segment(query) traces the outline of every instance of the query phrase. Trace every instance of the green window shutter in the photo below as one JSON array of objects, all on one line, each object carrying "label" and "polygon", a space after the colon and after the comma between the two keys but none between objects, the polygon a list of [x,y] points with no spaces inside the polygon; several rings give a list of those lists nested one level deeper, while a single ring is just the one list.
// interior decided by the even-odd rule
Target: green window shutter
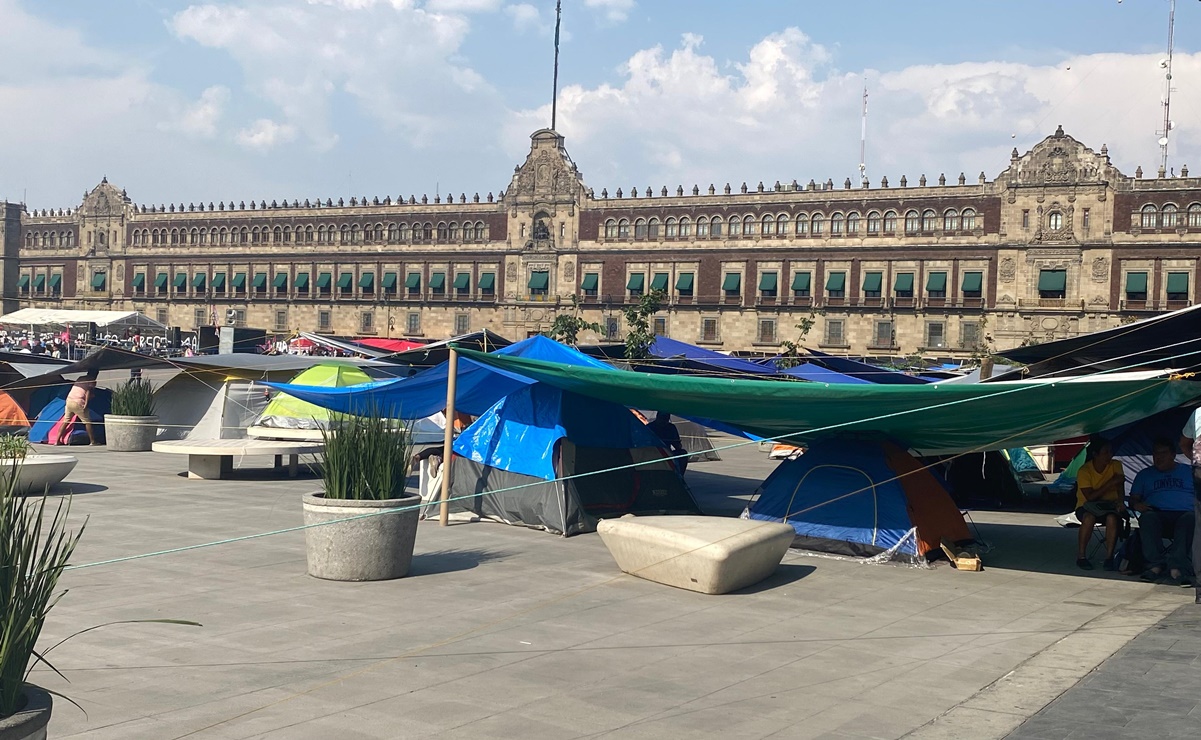
[{"label": "green window shutter", "polygon": [[360,288],[369,290],[374,288],[374,272],[365,272],[360,275],[359,286]]},{"label": "green window shutter", "polygon": [[1037,289],[1041,291],[1062,291],[1066,289],[1066,270],[1040,270],[1039,279]]},{"label": "green window shutter", "polygon": [[[308,288],[309,284],[310,276],[308,272],[298,272],[294,281],[294,287],[298,289],[305,290]],[[283,274],[284,281],[283,285],[276,287],[286,287],[287,276]]]},{"label": "green window shutter", "polygon": [[527,284],[528,288],[532,290],[546,290],[549,282],[549,273],[545,271],[537,271],[531,273],[530,277]]},{"label": "green window shutter", "polygon": [[792,284],[792,290],[797,291],[806,291],[810,290],[811,284],[811,273],[807,272],[800,272],[795,274]]},{"label": "green window shutter", "polygon": [[491,272],[484,272],[486,273],[481,273],[479,283],[479,289],[485,291],[493,290],[495,286],[495,274]]},{"label": "green window shutter", "polygon": [[597,290],[599,283],[599,277],[597,273],[586,273],[581,284],[581,288],[584,290]]},{"label": "green window shutter", "polygon": [[198,289],[203,289],[207,280],[207,276],[203,274],[196,274],[193,278],[192,284],[193,288]]},{"label": "green window shutter", "polygon": [[829,274],[826,285],[826,290],[831,291],[841,291],[845,289],[845,284],[846,272],[833,272]]},{"label": "green window shutter", "polygon": [[50,290],[53,292],[58,292],[61,288],[62,278],[62,274],[56,274],[51,276],[49,283]]},{"label": "green window shutter", "polygon": [[1148,277],[1146,272],[1131,272],[1127,274],[1126,285],[1126,292],[1131,293],[1147,293]]},{"label": "green window shutter", "polygon": [[776,272],[766,272],[760,274],[759,290],[764,291],[777,291],[778,277]]},{"label": "green window shutter", "polygon": [[223,290],[226,282],[226,273],[222,272],[216,272],[213,276],[211,283],[213,290]]},{"label": "green window shutter", "polygon": [[387,272],[383,274],[382,287],[386,290],[391,290],[395,289],[397,282],[397,273],[393,272]]},{"label": "green window shutter", "polygon": [[907,291],[913,291],[914,277],[913,273],[898,273],[894,282],[894,290],[902,292]]},{"label": "green window shutter", "polygon": [[105,285],[106,277],[105,273],[95,273],[91,284],[94,289],[104,289]]},{"label": "green window shutter", "polygon": [[947,272],[929,272],[926,287],[927,291],[945,291],[947,280]]},{"label": "green window shutter", "polygon": [[[272,282],[272,286],[277,289],[286,289],[289,277],[287,273],[277,273]],[[302,274],[304,277],[304,284],[307,285],[308,277],[308,273],[297,273],[297,283],[299,284]],[[260,287],[258,284],[258,279],[256,276],[256,287]]]},{"label": "green window shutter", "polygon": [[34,281],[34,286],[35,290],[42,290],[46,283],[46,279],[45,275],[37,275]]},{"label": "green window shutter", "polygon": [[1166,289],[1166,293],[1187,293],[1189,288],[1189,274],[1186,272],[1170,272],[1167,274]]},{"label": "green window shutter", "polygon": [[259,289],[265,288],[267,284],[267,273],[256,273],[253,278],[252,287]]},{"label": "green window shutter", "polygon": [[631,291],[639,291],[643,290],[645,282],[645,275],[642,273],[632,273],[628,280],[627,289]]},{"label": "green window shutter", "polygon": [[234,274],[232,281],[232,287],[239,290],[245,288],[246,282],[246,273],[242,272],[239,272]]},{"label": "green window shutter", "polygon": [[667,290],[669,279],[669,273],[655,273],[652,279],[650,288],[653,290]]},{"label": "green window shutter", "polygon": [[[30,283],[30,275],[22,275],[19,281],[19,289],[24,290],[29,287]],[[136,277],[135,279],[135,287],[136,285]]]},{"label": "green window shutter", "polygon": [[352,287],[353,283],[353,273],[343,273],[338,276],[337,287],[344,290]]},{"label": "green window shutter", "polygon": [[421,273],[412,272],[407,274],[405,285],[406,289],[419,289],[421,285]]},{"label": "green window shutter", "polygon": [[694,273],[688,272],[678,274],[676,286],[677,290],[685,291],[689,291],[693,289],[694,277]]},{"label": "green window shutter", "polygon": [[722,290],[727,292],[732,291],[736,292],[740,290],[741,275],[737,273],[726,273],[723,280],[722,286]]},{"label": "green window shutter", "polygon": [[454,289],[462,291],[470,289],[470,273],[457,273],[453,285]]},{"label": "green window shutter", "polygon": [[169,281],[169,277],[167,273],[158,273],[153,286],[157,289],[165,289],[167,286]]},{"label": "green window shutter", "polygon": [[176,290],[181,290],[187,287],[187,275],[184,273],[178,273],[174,276],[173,285]]},{"label": "green window shutter", "polygon": [[970,272],[965,272],[963,277],[962,290],[965,292],[978,292],[982,290],[982,272],[974,271]]},{"label": "green window shutter", "polygon": [[864,278],[862,289],[866,292],[879,292],[882,288],[882,272],[866,272]]},{"label": "green window shutter", "polygon": [[332,273],[319,273],[316,283],[316,287],[320,289],[327,289],[331,287],[332,283]]},{"label": "green window shutter", "polygon": [[429,287],[433,290],[442,290],[445,286],[445,273],[439,272],[431,273],[431,277],[429,283]]}]

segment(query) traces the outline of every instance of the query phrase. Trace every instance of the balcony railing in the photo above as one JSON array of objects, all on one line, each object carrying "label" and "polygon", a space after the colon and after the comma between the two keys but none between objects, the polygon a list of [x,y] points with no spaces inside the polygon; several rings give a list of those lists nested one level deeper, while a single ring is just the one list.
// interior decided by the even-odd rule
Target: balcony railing
[{"label": "balcony railing", "polygon": [[1023,298],[1018,300],[1018,304],[1019,308],[1034,308],[1060,310],[1083,311],[1086,303],[1082,300],[1077,301],[1061,298],[1041,298],[1029,299]]}]

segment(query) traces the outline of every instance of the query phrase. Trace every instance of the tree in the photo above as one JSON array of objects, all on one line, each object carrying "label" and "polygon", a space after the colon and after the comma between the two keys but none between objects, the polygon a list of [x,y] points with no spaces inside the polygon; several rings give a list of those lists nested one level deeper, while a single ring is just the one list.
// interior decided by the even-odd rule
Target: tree
[{"label": "tree", "polygon": [[656,337],[651,327],[651,317],[661,309],[666,293],[664,289],[655,289],[643,295],[636,306],[628,306],[622,309],[627,325],[627,330],[625,355],[627,360],[643,360],[649,357],[649,349]]},{"label": "tree", "polygon": [[799,333],[796,341],[786,340],[781,341],[782,352],[776,362],[778,368],[784,370],[795,367],[803,362],[801,351],[805,339],[816,323],[817,313],[811,311],[808,317],[803,318],[795,326]]},{"label": "tree", "polygon": [[598,323],[585,321],[580,315],[580,308],[578,298],[574,293],[571,297],[572,304],[570,313],[558,313],[546,334],[550,338],[573,347],[577,345],[579,332],[586,330],[590,330],[599,334],[603,329]]}]

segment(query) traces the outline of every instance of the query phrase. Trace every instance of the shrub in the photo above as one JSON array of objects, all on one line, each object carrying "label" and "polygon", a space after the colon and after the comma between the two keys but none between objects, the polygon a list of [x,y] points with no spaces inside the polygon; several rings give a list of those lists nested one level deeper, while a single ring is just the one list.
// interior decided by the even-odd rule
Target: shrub
[{"label": "shrub", "polygon": [[326,499],[379,500],[396,498],[403,495],[409,470],[411,454],[411,438],[409,432],[392,419],[383,418],[378,412],[364,416],[352,416],[331,423],[330,429],[322,429],[324,452],[322,471]]},{"label": "shrub", "polygon": [[132,379],[119,385],[112,393],[111,408],[111,414],[121,416],[153,416],[155,411],[155,401],[153,395],[153,386],[147,381],[139,379]]},{"label": "shrub", "polygon": [[26,456],[30,449],[29,441],[24,437],[8,434],[0,435],[0,459],[8,459],[23,460]]}]

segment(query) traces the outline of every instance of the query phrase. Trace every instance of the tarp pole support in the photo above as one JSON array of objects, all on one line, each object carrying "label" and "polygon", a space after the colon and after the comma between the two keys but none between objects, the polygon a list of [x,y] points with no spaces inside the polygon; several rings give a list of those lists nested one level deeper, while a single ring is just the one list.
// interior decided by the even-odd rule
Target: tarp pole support
[{"label": "tarp pole support", "polygon": [[439,522],[441,527],[449,526],[450,491],[452,454],[452,445],[454,426],[458,355],[457,351],[451,346],[449,354],[447,395],[443,444],[443,463],[444,469],[441,485]]}]

